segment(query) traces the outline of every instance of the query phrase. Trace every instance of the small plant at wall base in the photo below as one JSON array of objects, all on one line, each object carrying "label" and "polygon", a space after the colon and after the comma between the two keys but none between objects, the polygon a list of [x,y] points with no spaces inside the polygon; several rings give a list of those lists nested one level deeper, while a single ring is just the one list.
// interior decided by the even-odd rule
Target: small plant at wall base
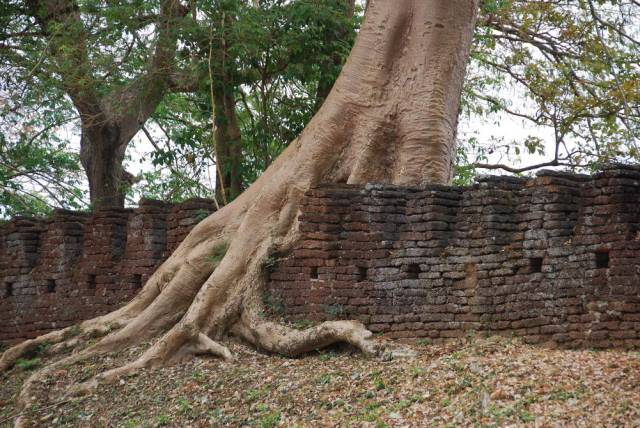
[{"label": "small plant at wall base", "polygon": [[206,218],[210,215],[210,212],[207,211],[203,209],[198,209],[196,213],[195,218],[197,222],[200,222]]},{"label": "small plant at wall base", "polygon": [[339,304],[333,304],[329,305],[325,305],[325,313],[335,319],[342,317],[345,313],[346,312],[344,306]]},{"label": "small plant at wall base", "polygon": [[263,295],[262,301],[266,309],[267,314],[278,316],[284,315],[285,308],[283,299],[279,296],[268,292],[264,292]]},{"label": "small plant at wall base", "polygon": [[262,264],[263,271],[268,275],[275,271],[277,267],[286,257],[286,255],[278,252],[274,252],[266,256]]}]

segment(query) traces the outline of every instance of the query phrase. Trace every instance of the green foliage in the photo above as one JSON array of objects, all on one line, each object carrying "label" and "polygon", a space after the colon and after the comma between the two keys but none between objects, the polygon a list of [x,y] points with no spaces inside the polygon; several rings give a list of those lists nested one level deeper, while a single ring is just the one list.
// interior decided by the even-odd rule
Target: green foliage
[{"label": "green foliage", "polygon": [[317,378],[316,382],[320,385],[328,385],[330,384],[332,379],[331,374],[327,373],[324,373]]},{"label": "green foliage", "polygon": [[261,391],[254,389],[249,389],[245,394],[245,400],[247,403],[251,403],[259,399],[261,395]]},{"label": "green foliage", "polygon": [[37,355],[41,355],[45,354],[50,347],[51,347],[51,343],[47,341],[45,341],[38,344],[35,350],[35,352]]},{"label": "green foliage", "polygon": [[76,209],[81,209],[87,207],[83,202],[84,192],[78,187],[81,181],[81,177],[78,156],[68,151],[68,147],[62,142],[56,143],[56,136],[50,132],[41,134],[49,141],[39,138],[34,138],[26,131],[20,132],[9,140],[3,133],[3,127],[9,125],[11,121],[7,120],[0,123],[0,217],[9,217],[17,215],[44,215],[50,212],[50,200],[54,200],[57,206]]},{"label": "green foliage", "polygon": [[21,370],[26,371],[32,370],[40,366],[41,362],[40,358],[35,358],[31,359],[18,359],[15,364],[16,367]]},{"label": "green foliage", "polygon": [[[242,175],[247,184],[253,181],[308,122],[318,101],[317,87],[331,84],[338,74],[354,39],[357,20],[346,17],[345,2],[338,0],[263,0],[257,9],[249,0],[188,1],[193,13],[171,22],[170,36],[178,39],[178,47],[173,64],[186,78],[187,91],[168,92],[157,107],[145,137],[154,145],[153,151],[142,157],[128,155],[128,162],[139,160],[143,169],[128,196],[130,203],[140,196],[176,201],[192,197],[212,197],[215,156],[213,148],[211,89],[230,94],[236,102],[242,133]],[[36,0],[31,10],[18,0],[7,0],[0,8],[0,37],[3,53],[0,59],[0,70],[4,76],[0,91],[0,131],[3,135],[0,172],[2,215],[47,212],[52,205],[73,208],[86,207],[86,182],[82,179],[77,144],[79,121],[76,101],[84,96],[108,97],[113,115],[129,113],[135,103],[119,95],[141,83],[138,78],[146,73],[158,39],[156,32],[160,1],[150,0],[108,3],[98,0],[69,0],[70,10],[77,5],[80,19],[52,19],[44,30],[33,17],[42,13]],[[148,94],[163,89],[150,87]]]},{"label": "green foliage", "polygon": [[217,265],[221,262],[224,257],[225,256],[229,246],[229,244],[225,242],[213,248],[212,253],[209,257],[208,255],[208,260]]},{"label": "green foliage", "polygon": [[[637,108],[640,100],[640,42],[637,24],[640,20],[640,4],[614,0],[567,2],[532,2],[521,0],[483,0],[462,102],[465,127],[495,123],[496,131],[481,141],[473,129],[465,135],[461,135],[455,181],[459,184],[469,184],[475,174],[474,164],[500,159],[502,163],[520,163],[525,155],[536,154],[554,164],[571,168],[592,171],[604,163],[613,161],[638,162],[640,158],[637,142],[640,135],[640,116]],[[508,140],[498,130],[505,121],[521,125],[522,133]]]},{"label": "green foliage", "polygon": [[338,318],[344,315],[345,313],[345,307],[339,304],[333,304],[331,305],[326,305],[325,308],[325,313],[330,316],[334,318]]},{"label": "green foliage", "polygon": [[161,427],[169,425],[171,421],[170,417],[166,415],[158,415],[156,418],[156,426]]},{"label": "green foliage", "polygon": [[426,373],[426,370],[422,368],[418,367],[412,367],[411,370],[411,375],[413,378],[417,378],[421,376]]},{"label": "green foliage", "polygon": [[[304,128],[322,102],[321,88],[332,84],[337,77],[353,43],[360,18],[349,18],[346,13],[346,2],[339,0],[262,0],[258,9],[245,0],[218,0],[199,4],[211,26],[193,30],[194,47],[202,55],[200,67],[207,69],[210,55],[213,82],[208,75],[197,92],[186,94],[173,94],[167,97],[153,116],[154,123],[161,127],[165,135],[156,142],[161,148],[150,154],[155,171],[146,175],[135,189],[148,197],[179,199],[194,191],[200,196],[210,195],[213,190],[207,187],[211,180],[206,174],[215,162],[211,118],[222,113],[212,105],[211,92],[228,94],[234,98],[241,139],[232,144],[241,144],[240,174],[245,187],[253,182]],[[228,124],[230,117],[216,117],[217,124]],[[221,162],[223,174],[230,170],[230,164]]]},{"label": "green foliage", "polygon": [[275,295],[271,293],[265,292],[263,295],[263,303],[265,307],[270,314],[277,315],[283,315],[285,308],[283,299],[279,296]]},{"label": "green foliage", "polygon": [[197,209],[196,215],[195,217],[196,221],[200,222],[205,219],[209,216],[209,212],[205,211],[207,210],[200,209],[198,211]]},{"label": "green foliage", "polygon": [[262,416],[259,422],[259,426],[262,428],[272,428],[276,427],[280,424],[281,418],[281,413],[278,411],[274,411]]},{"label": "green foliage", "polygon": [[178,400],[178,404],[179,412],[184,415],[190,415],[193,411],[194,410],[187,399],[183,397]]},{"label": "green foliage", "polygon": [[336,354],[334,352],[330,351],[319,351],[320,354],[319,359],[321,361],[326,362],[336,357]]}]

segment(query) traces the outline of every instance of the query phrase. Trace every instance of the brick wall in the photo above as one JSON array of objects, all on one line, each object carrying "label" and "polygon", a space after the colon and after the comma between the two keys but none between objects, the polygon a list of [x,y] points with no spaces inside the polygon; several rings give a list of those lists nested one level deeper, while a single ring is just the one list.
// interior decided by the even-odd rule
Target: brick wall
[{"label": "brick wall", "polygon": [[[613,167],[591,176],[545,172],[532,179],[487,177],[470,188],[445,187],[411,188],[382,185],[321,187],[308,192],[302,206],[299,226],[303,236],[290,254],[281,258],[271,273],[268,287],[269,303],[282,302],[287,320],[361,319],[371,330],[395,337],[424,337],[436,341],[481,332],[523,336],[530,343],[549,342],[564,346],[640,346],[640,168]],[[48,219],[17,218],[0,225],[0,341],[11,342],[30,337],[110,311],[131,298],[196,223],[214,208],[210,200],[193,200],[176,206],[157,201],[141,201],[139,209],[102,211],[90,214],[59,210]]]},{"label": "brick wall", "polygon": [[341,185],[310,190],[302,208],[300,227],[303,237],[289,256],[283,257],[270,276],[269,301],[281,301],[288,320],[361,319],[373,332],[384,332],[393,337],[423,337],[438,341],[475,332],[523,336],[530,343],[546,342],[563,346],[639,346],[640,338],[640,169],[616,166],[592,176],[544,172],[534,179],[488,177],[467,188],[433,186],[425,189],[370,185],[364,187]]},{"label": "brick wall", "polygon": [[13,342],[72,324],[113,310],[132,298],[156,268],[180,242],[197,222],[213,211],[213,201],[194,199],[178,204],[169,204],[158,201],[142,200],[138,209],[103,210],[89,214],[57,209],[49,219],[16,218],[0,226],[0,342]]}]

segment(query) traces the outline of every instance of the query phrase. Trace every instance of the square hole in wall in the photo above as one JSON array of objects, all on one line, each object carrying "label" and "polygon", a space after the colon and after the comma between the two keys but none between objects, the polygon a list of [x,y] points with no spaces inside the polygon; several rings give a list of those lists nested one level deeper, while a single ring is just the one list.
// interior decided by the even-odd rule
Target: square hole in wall
[{"label": "square hole in wall", "polygon": [[13,296],[13,284],[9,282],[7,282],[5,283],[4,292],[4,297],[7,298]]},{"label": "square hole in wall", "polygon": [[405,269],[406,273],[408,279],[418,279],[421,272],[420,266],[416,263],[412,263],[412,264],[407,265],[406,270]]},{"label": "square hole in wall", "polygon": [[316,266],[314,266],[310,268],[310,279],[314,279],[314,280],[319,278],[318,267]]},{"label": "square hole in wall", "polygon": [[46,285],[46,289],[47,293],[55,293],[56,289],[56,281],[52,279],[48,279]]},{"label": "square hole in wall", "polygon": [[368,269],[367,268],[362,266],[358,266],[357,268],[358,272],[358,274],[357,272],[358,277],[357,281],[360,282],[365,281],[367,278],[367,273]]},{"label": "square hole in wall", "polygon": [[534,257],[529,259],[529,265],[531,274],[532,273],[538,273],[542,272],[543,261],[543,257]]},{"label": "square hole in wall", "polygon": [[90,289],[95,289],[96,287],[96,275],[94,274],[89,274],[87,278],[87,288]]},{"label": "square hole in wall", "polygon": [[133,277],[133,286],[135,289],[139,289],[142,288],[143,284],[142,279],[142,275],[140,274],[134,274]]},{"label": "square hole in wall", "polygon": [[610,258],[608,250],[600,250],[595,253],[596,268],[599,269],[604,269],[609,267],[610,259]]}]

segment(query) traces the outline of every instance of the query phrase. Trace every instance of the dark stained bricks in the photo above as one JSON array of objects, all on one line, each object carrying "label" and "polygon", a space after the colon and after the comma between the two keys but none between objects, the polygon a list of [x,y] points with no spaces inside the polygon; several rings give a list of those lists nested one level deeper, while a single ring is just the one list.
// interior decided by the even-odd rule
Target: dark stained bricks
[{"label": "dark stained bricks", "polygon": [[[195,224],[212,212],[214,204],[210,200],[196,199],[173,205],[158,201],[142,200],[138,209],[104,210],[90,214],[57,209],[48,219],[15,218],[0,225],[0,282],[5,288],[0,296],[0,342],[13,342],[32,337],[100,315],[117,308],[132,298],[161,262],[173,251]],[[10,283],[11,293],[5,291]]]}]

